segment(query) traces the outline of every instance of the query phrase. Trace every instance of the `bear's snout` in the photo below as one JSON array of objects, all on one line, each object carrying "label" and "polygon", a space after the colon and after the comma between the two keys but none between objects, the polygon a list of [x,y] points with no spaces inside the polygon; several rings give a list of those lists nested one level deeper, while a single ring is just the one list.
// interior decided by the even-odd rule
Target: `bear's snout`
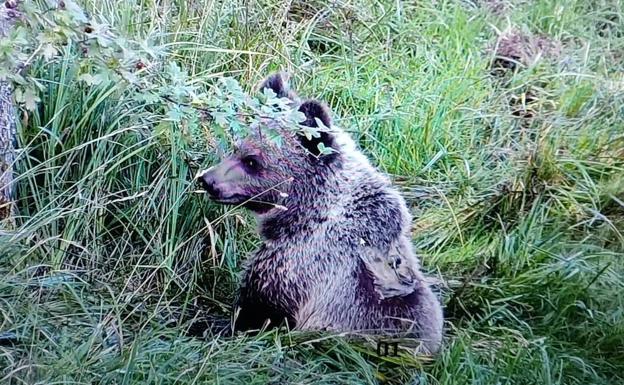
[{"label": "bear's snout", "polygon": [[203,172],[199,178],[199,183],[204,190],[212,197],[219,197],[219,191],[216,187],[216,183],[215,178],[213,174],[214,173],[209,170]]},{"label": "bear's snout", "polygon": [[233,169],[229,163],[223,163],[199,173],[197,180],[198,184],[208,193],[210,199],[216,202],[227,204],[239,204],[249,198],[241,188],[239,181],[235,178],[237,174]]}]

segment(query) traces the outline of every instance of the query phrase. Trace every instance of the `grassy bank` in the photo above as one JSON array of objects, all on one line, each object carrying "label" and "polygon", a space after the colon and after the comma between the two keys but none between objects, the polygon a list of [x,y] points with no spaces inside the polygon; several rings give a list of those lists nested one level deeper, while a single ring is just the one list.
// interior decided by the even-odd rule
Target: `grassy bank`
[{"label": "grassy bank", "polygon": [[414,239],[427,273],[436,278],[447,316],[445,347],[435,361],[410,357],[378,358],[371,347],[345,338],[273,331],[256,336],[224,337],[209,329],[202,338],[192,337],[203,325],[220,324],[228,317],[243,258],[258,245],[252,218],[242,211],[213,205],[194,190],[193,174],[216,158],[214,148],[199,149],[182,141],[163,142],[157,132],[167,117],[161,109],[129,100],[133,91],[121,83],[85,84],[79,81],[78,50],[69,46],[57,61],[32,68],[42,87],[38,110],[20,115],[15,226],[6,225],[0,236],[0,383],[64,383],[364,384],[615,384],[624,382],[624,8],[618,1],[439,1],[404,2],[394,1],[255,1],[251,2],[117,1],[83,1],[85,7],[124,35],[143,41],[186,70],[195,85],[208,88],[221,75],[233,76],[250,88],[274,69],[289,69],[299,93],[328,101],[339,125],[351,131],[365,153],[400,186],[414,213]]}]

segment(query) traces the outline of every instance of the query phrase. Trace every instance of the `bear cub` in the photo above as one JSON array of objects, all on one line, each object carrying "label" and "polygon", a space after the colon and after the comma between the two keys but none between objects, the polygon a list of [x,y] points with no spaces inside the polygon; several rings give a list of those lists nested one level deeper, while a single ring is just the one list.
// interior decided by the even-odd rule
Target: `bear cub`
[{"label": "bear cub", "polygon": [[[234,153],[215,166],[200,173],[198,178],[211,199],[220,203],[246,207],[255,213],[262,242],[259,248],[248,260],[238,297],[235,330],[261,329],[268,320],[270,325],[287,324],[294,329],[398,335],[417,338],[420,343],[419,352],[434,354],[441,346],[443,317],[440,304],[420,271],[419,261],[413,252],[410,236],[411,217],[404,200],[386,177],[376,170],[359,150],[347,133],[332,124],[329,110],[325,104],[316,100],[302,100],[288,87],[286,74],[278,73],[266,79],[260,88],[269,88],[279,97],[288,98],[290,105],[306,115],[301,125],[318,128],[318,136],[305,136],[268,119],[262,123],[280,133],[283,142],[279,145],[262,135],[262,127],[255,127],[247,137],[236,144]],[[334,150],[329,153],[319,150],[319,143]]]}]

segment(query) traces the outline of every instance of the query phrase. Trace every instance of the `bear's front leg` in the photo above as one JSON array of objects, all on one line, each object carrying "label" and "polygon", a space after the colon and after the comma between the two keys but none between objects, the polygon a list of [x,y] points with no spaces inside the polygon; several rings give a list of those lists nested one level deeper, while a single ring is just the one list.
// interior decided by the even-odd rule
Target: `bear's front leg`
[{"label": "bear's front leg", "polygon": [[295,320],[289,313],[266,300],[260,295],[256,293],[254,294],[250,293],[245,290],[241,290],[241,293],[234,309],[234,330],[239,331],[259,330],[267,324],[269,328],[282,326],[286,324],[290,327],[294,327]]}]

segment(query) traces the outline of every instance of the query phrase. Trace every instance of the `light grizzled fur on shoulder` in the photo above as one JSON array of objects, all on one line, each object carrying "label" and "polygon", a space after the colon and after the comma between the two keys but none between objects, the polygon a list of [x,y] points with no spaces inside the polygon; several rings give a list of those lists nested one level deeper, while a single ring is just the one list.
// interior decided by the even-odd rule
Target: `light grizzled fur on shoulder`
[{"label": "light grizzled fur on shoulder", "polygon": [[[212,199],[223,203],[244,205],[257,213],[262,244],[249,261],[242,282],[238,304],[240,311],[236,324],[239,329],[261,328],[267,319],[274,325],[285,321],[292,327],[309,330],[352,331],[406,335],[420,338],[422,352],[433,353],[439,350],[442,336],[442,313],[440,304],[423,277],[410,240],[411,217],[403,199],[387,178],[376,170],[358,149],[349,135],[332,124],[329,110],[323,103],[313,100],[300,100],[289,88],[282,73],[268,78],[262,85],[271,88],[278,96],[290,98],[307,117],[303,124],[315,127],[317,118],[330,130],[310,139],[283,129],[284,145],[277,146],[264,140],[260,132],[240,143],[234,155],[201,175],[201,180]],[[324,155],[318,152],[318,142],[334,149],[332,154]]]}]

